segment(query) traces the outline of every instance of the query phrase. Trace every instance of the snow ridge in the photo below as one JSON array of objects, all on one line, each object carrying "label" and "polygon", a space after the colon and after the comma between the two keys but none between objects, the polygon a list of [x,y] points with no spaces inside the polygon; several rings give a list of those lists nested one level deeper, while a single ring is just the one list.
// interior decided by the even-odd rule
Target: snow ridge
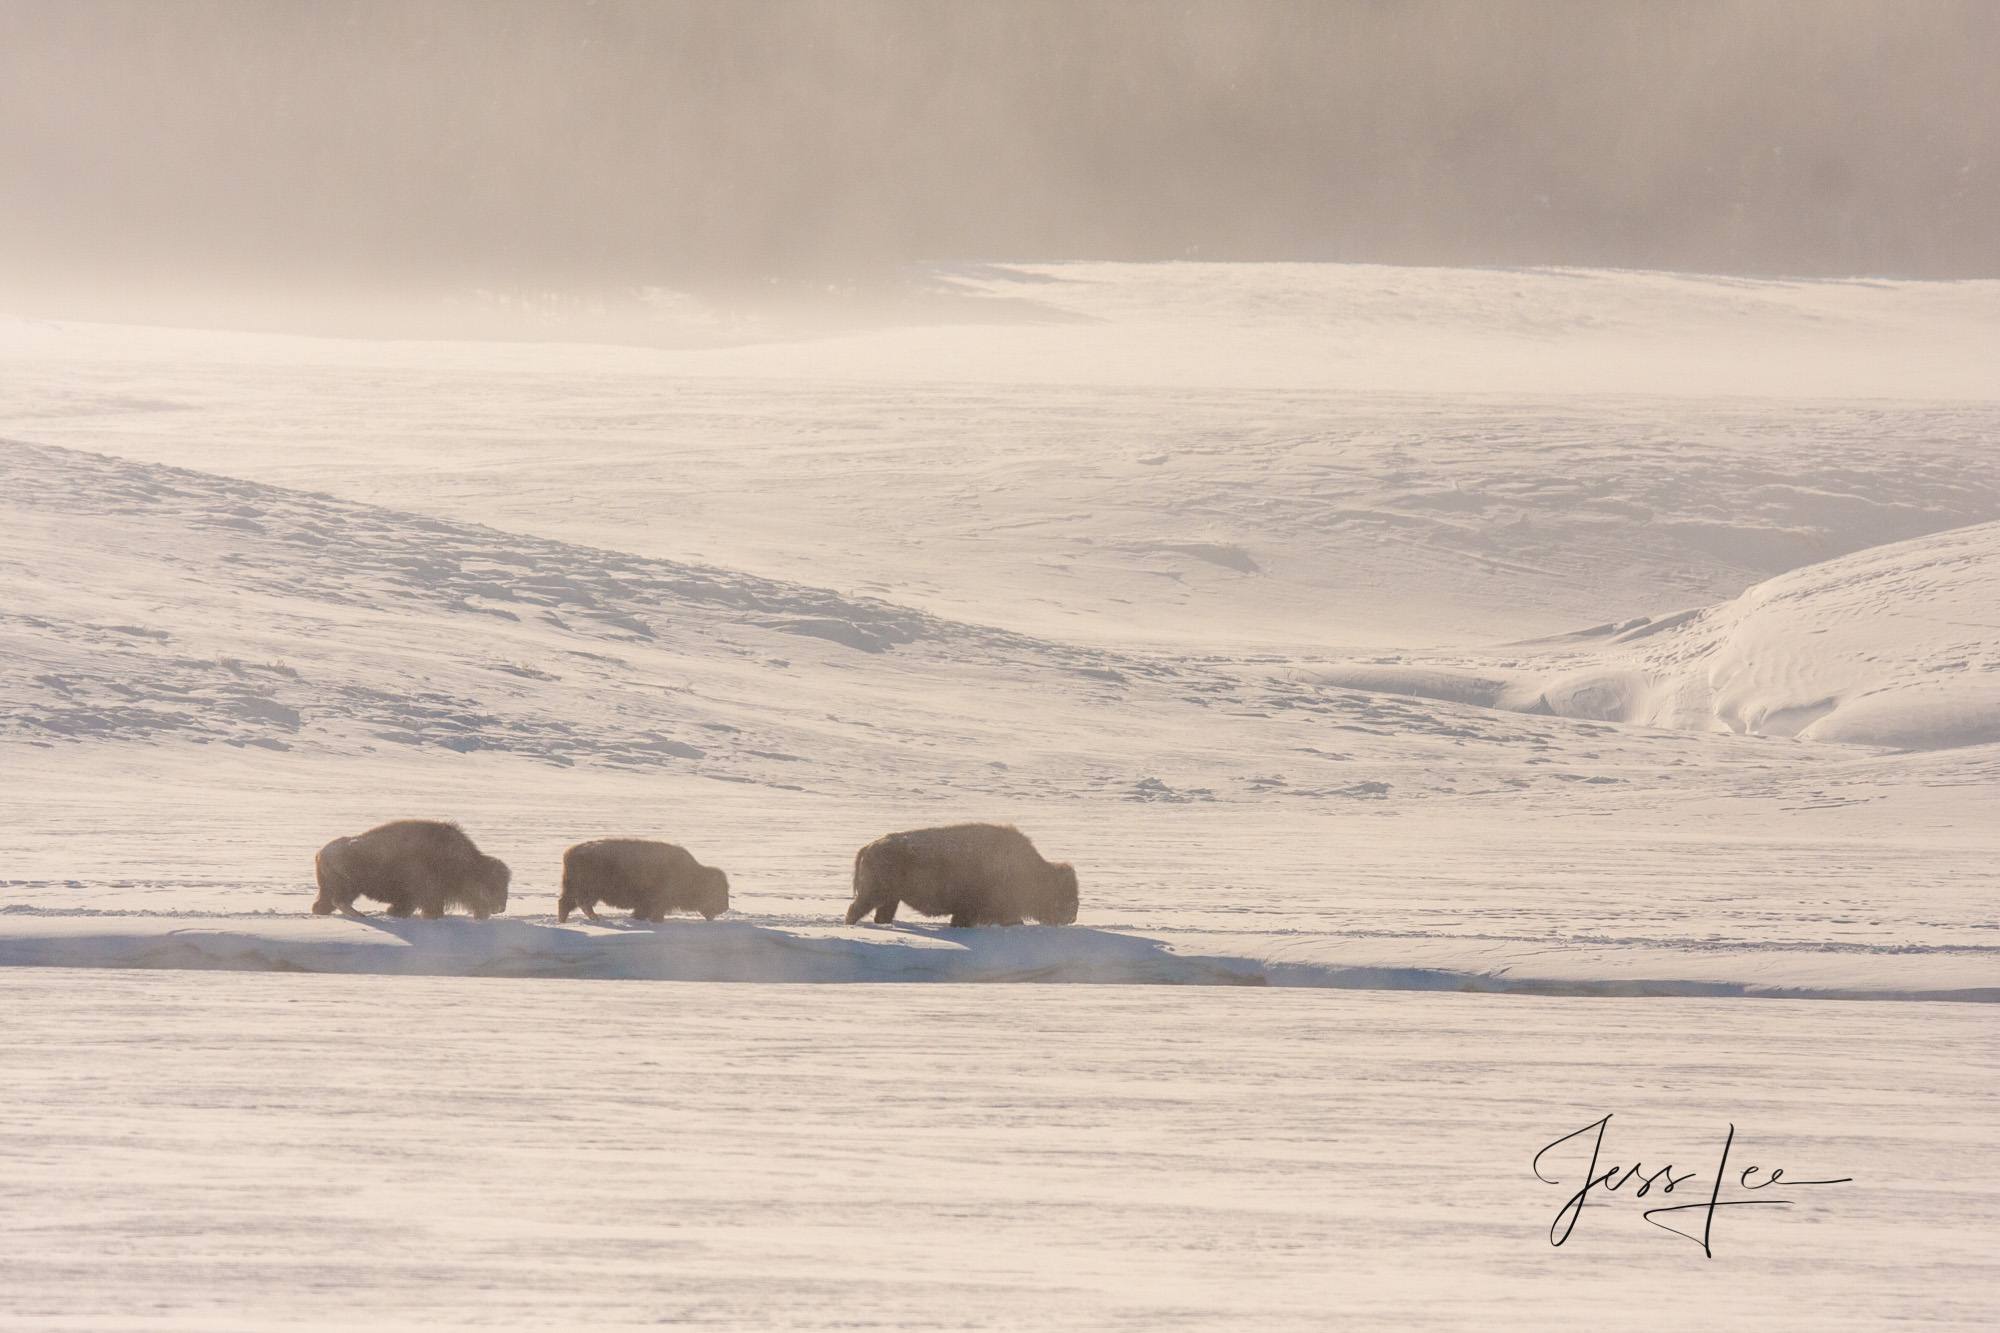
[{"label": "snow ridge", "polygon": [[227,924],[208,915],[104,917],[29,910],[8,912],[0,923],[0,965],[492,977],[800,983],[934,982],[1298,986],[1318,988],[1619,996],[1687,996],[2000,1002],[2000,985],[1990,985],[2000,946],[1871,948],[1804,944],[1757,949],[1668,947],[1624,941],[1548,941],[1501,937],[1345,936],[1311,941],[1184,935],[1172,940],[1079,926],[956,930],[934,925],[815,927],[775,918],[559,925],[547,919],[462,920],[248,918]]},{"label": "snow ridge", "polygon": [[1318,674],[1326,684],[1531,713],[1626,723],[1915,750],[1947,749],[2000,742],[2000,523],[1987,523],[1894,543],[1795,570],[1756,585],[1728,604],[1602,626],[1538,645],[1515,645],[1514,660],[1481,674],[1413,661],[1338,665]]}]

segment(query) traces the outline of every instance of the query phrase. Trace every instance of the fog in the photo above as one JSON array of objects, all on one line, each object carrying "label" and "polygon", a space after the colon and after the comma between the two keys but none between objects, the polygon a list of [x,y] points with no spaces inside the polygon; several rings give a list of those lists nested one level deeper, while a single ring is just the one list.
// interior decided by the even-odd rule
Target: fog
[{"label": "fog", "polygon": [[0,19],[0,279],[12,292],[218,288],[719,287],[742,282],[862,281],[929,258],[1308,259],[1439,265],[1602,265],[1756,274],[2000,275],[2000,6],[1911,0],[1617,4],[1530,0],[1355,4],[1034,0],[971,6],[918,0],[536,3],[517,0],[348,0],[185,3],[3,0]]}]

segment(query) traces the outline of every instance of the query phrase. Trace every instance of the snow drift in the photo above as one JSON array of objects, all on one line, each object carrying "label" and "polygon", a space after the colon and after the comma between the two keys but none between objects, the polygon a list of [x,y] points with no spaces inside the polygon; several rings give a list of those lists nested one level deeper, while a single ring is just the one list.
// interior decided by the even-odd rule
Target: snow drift
[{"label": "snow drift", "polygon": [[1553,670],[1478,674],[1422,664],[1376,663],[1336,666],[1318,674],[1325,684],[1563,717],[1914,750],[1943,749],[2000,742],[2000,524],[1983,524],[1863,551],[1777,576],[1714,608],[1603,626],[1541,646]]},{"label": "snow drift", "polygon": [[545,920],[240,917],[74,914],[15,909],[0,913],[0,965],[497,977],[785,983],[947,982],[1298,986],[1323,988],[1591,995],[1671,995],[2000,1002],[1993,949],[1974,946],[1763,945],[1681,942],[1637,947],[1625,940],[1533,941],[1485,934],[1447,938],[1375,933],[1311,938],[1179,933],[1172,939],[1081,927],[818,926],[771,919],[558,925]]}]

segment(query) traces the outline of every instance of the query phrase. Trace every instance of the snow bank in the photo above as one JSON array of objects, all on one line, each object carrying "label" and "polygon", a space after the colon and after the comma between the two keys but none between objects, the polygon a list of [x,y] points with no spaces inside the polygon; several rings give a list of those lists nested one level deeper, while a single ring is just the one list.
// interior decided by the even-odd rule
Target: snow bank
[{"label": "snow bank", "polygon": [[1857,553],[1770,579],[1681,633],[1681,641],[1661,643],[1660,659],[1671,686],[1649,720],[1675,724],[1688,715],[1709,715],[1733,731],[1914,749],[1948,748],[2000,740],[2000,524],[1985,524]]},{"label": "snow bank", "polygon": [[1917,750],[1943,749],[2000,742],[2000,524],[1988,523],[1887,545],[1799,569],[1758,584],[1733,601],[1713,608],[1592,629],[1545,647],[1559,669],[1471,672],[1421,664],[1375,662],[1334,666],[1316,675],[1322,684],[1560,717]]},{"label": "snow bank", "polygon": [[564,924],[526,920],[125,916],[45,913],[16,908],[0,917],[0,965],[497,977],[796,983],[940,982],[1231,985],[1583,995],[1658,995],[2000,1002],[2000,950],[1944,946],[1634,944],[1620,941],[1546,942],[1473,936],[1248,937],[1184,934],[1172,940],[1074,926],[960,930],[923,925],[837,927],[754,921]]},{"label": "snow bank", "polygon": [[572,924],[515,920],[344,918],[174,918],[15,914],[0,921],[0,965],[28,965],[427,975],[804,983],[896,981],[1169,983],[1263,983],[1254,964],[1177,955],[1158,940],[1087,929],[1046,927],[961,931],[915,925],[891,928],[775,926],[755,921]]}]

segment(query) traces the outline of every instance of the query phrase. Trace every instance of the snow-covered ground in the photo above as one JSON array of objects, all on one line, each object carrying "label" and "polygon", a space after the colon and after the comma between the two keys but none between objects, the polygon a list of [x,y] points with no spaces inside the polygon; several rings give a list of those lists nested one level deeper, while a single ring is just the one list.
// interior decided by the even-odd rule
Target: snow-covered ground
[{"label": "snow-covered ground", "polygon": [[[1056,265],[932,269],[930,322],[884,321],[784,340],[714,317],[660,346],[376,342],[0,320],[0,960],[13,1026],[0,1116],[24,1145],[134,1116],[153,1087],[183,1110],[131,1153],[19,1155],[0,1318],[50,1322],[641,1322],[671,1315],[736,1325],[1320,1324],[1332,1308],[1381,1324],[1602,1323],[1599,1282],[1669,1301],[1687,1280],[1732,1284],[1698,1308],[1707,1322],[1990,1320],[1996,1273],[1966,1236],[1991,1222],[1993,1010],[2000,973],[2000,283],[1755,283],[1646,274],[1411,271],[1348,266]],[[1691,1152],[1732,1120],[1878,1192],[1774,1222],[1716,1261],[1646,1225],[1553,1250],[1527,1156],[1587,1107],[1672,1128],[1631,1155]],[[840,926],[853,849],[886,830],[970,818],[1015,822],[1082,878],[1076,927]],[[358,922],[307,916],[316,847],[396,816],[453,817],[515,873],[504,919]],[[719,922],[556,924],[552,914],[562,848],[608,833],[669,837],[730,872],[736,910]],[[884,981],[1218,982],[1207,988],[780,987],[763,982]],[[1414,1123],[1462,1194],[1387,1150]],[[825,1156],[815,1144],[888,1100],[893,1122]],[[122,1171],[148,1184],[116,1206],[55,1204],[65,1178],[114,1201]],[[578,1295],[593,1242],[612,1248],[615,1276]],[[622,1082],[643,1067],[690,1072],[657,1097]],[[682,1236],[664,1198],[693,1199],[709,1234]],[[774,1101],[764,1058],[807,1062]],[[385,1130],[327,1129],[328,1098]],[[298,1180],[294,1222],[257,1179]],[[199,1231],[197,1262],[169,1278],[160,1265]],[[1540,991],[1556,999],[1352,991]],[[78,1263],[107,1285],[77,1299]]]},{"label": "snow-covered ground", "polygon": [[[1643,1317],[1670,1326],[1861,1328],[1990,1324],[1994,1305],[1995,1046],[1985,1006],[1531,998],[1111,987],[824,987],[0,970],[6,1171],[0,1301],[8,1328],[434,1327],[438,1325],[1051,1328],[1602,1327]],[[1594,1196],[1561,1249],[1548,1236],[1589,1155],[1562,1148],[1530,1170],[1539,1149],[1611,1112],[1603,1159],[1697,1175],[1672,1197]],[[1645,1207],[1708,1194],[1732,1123],[1726,1201],[1743,1201],[1742,1167],[1852,1183],[1790,1190],[1788,1208],[1724,1207],[1709,1236],[1713,1254],[1642,1219]]]}]

